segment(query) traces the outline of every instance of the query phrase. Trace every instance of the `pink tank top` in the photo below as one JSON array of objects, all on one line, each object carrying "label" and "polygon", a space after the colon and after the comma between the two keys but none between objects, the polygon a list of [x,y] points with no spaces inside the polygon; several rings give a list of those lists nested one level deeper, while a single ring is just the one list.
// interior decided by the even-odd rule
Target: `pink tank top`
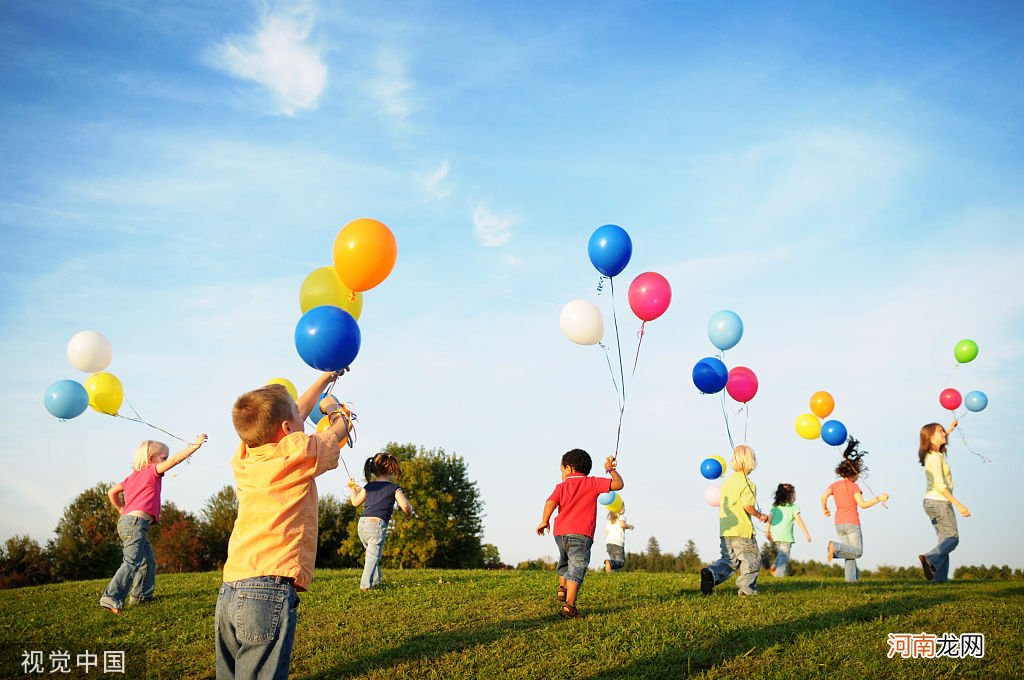
[{"label": "pink tank top", "polygon": [[122,483],[124,490],[125,505],[121,512],[122,515],[137,510],[145,512],[154,518],[154,523],[158,522],[160,514],[162,482],[163,476],[157,473],[156,464],[150,464],[128,476]]}]

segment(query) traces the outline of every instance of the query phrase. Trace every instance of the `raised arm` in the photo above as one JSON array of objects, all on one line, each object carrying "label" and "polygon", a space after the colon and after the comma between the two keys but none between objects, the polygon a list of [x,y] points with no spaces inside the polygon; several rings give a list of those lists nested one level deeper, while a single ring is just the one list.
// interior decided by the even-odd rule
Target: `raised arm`
[{"label": "raised arm", "polygon": [[175,454],[166,460],[157,464],[156,470],[158,474],[162,475],[188,458],[200,448],[207,440],[207,434],[198,434],[194,442],[181,451]]},{"label": "raised arm", "polygon": [[864,509],[869,508],[879,503],[884,503],[889,499],[889,495],[886,492],[881,494],[869,501],[865,501],[861,493],[859,492],[854,494],[854,498],[859,508]]},{"label": "raised arm", "polygon": [[616,468],[617,466],[617,461],[614,457],[610,456],[606,458],[604,465],[605,471],[609,473],[611,477],[611,482],[610,489],[614,491],[620,490],[624,487],[624,483]]},{"label": "raised arm", "polygon": [[366,493],[365,488],[358,486],[353,478],[349,478],[348,484],[350,495],[350,501],[355,508],[359,506],[366,500]]},{"label": "raised arm", "polygon": [[316,409],[318,400],[330,382],[342,376],[342,375],[349,370],[347,367],[339,371],[321,373],[308,389],[300,395],[297,401],[300,414],[303,420],[307,419],[315,407]]}]

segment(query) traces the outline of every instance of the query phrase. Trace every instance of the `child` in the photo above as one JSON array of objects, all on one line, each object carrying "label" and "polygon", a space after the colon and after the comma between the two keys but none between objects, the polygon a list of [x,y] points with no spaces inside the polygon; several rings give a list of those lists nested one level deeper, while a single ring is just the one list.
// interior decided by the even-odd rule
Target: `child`
[{"label": "child", "polygon": [[597,496],[612,490],[621,490],[625,484],[616,470],[616,460],[611,455],[605,460],[604,468],[612,478],[588,477],[592,467],[591,455],[581,449],[573,449],[563,455],[560,462],[562,482],[557,485],[545,503],[541,521],[536,530],[537,535],[542,536],[548,531],[552,513],[558,509],[552,533],[559,550],[559,559],[556,571],[559,576],[558,599],[563,603],[559,614],[564,618],[571,619],[580,617],[576,604],[578,593],[588,569],[596,524]]},{"label": "child", "polygon": [[604,561],[606,573],[621,569],[625,564],[626,559],[624,545],[625,531],[635,528],[626,522],[625,514],[621,513],[609,512],[605,529],[606,539],[606,546],[609,558]]},{"label": "child", "polygon": [[775,563],[770,570],[772,575],[780,578],[785,576],[794,539],[793,526],[794,522],[802,529],[808,543],[811,538],[800,514],[800,508],[795,503],[795,489],[792,484],[780,483],[776,490],[767,537],[770,542],[774,542],[777,552]]},{"label": "child", "polygon": [[703,595],[709,595],[715,586],[725,581],[735,572],[739,572],[736,583],[740,596],[757,596],[756,584],[761,562],[753,525],[750,518],[754,517],[766,523],[771,517],[756,510],[756,487],[747,476],[756,468],[756,457],[752,448],[746,445],[738,445],[734,450],[730,464],[734,472],[722,485],[720,500],[720,539],[721,557],[717,562],[701,570],[700,588]]},{"label": "child", "polygon": [[336,399],[331,395],[319,401],[332,425],[323,432],[306,435],[302,425],[328,384],[346,371],[324,373],[295,401],[281,384],[271,384],[239,396],[232,409],[233,426],[242,441],[231,462],[237,487],[238,513],[229,542],[228,555],[216,607],[216,678],[288,677],[299,599],[296,593],[307,591],[313,574],[318,536],[318,497],[315,477],[339,466],[340,440],[349,427]]},{"label": "child", "polygon": [[101,597],[99,604],[116,615],[123,608],[127,597],[127,604],[135,604],[153,599],[155,590],[155,556],[147,535],[150,525],[158,523],[161,506],[162,479],[165,473],[188,458],[206,442],[207,434],[199,434],[187,448],[169,458],[169,449],[164,443],[147,440],[139,445],[132,463],[133,472],[121,482],[111,487],[107,494],[111,503],[121,514],[117,527],[118,535],[122,543],[123,561]]},{"label": "child", "polygon": [[938,545],[928,552],[919,556],[925,578],[930,581],[940,583],[948,581],[949,555],[959,543],[957,522],[953,510],[954,506],[964,518],[971,517],[970,511],[953,496],[953,480],[947,461],[947,437],[955,428],[958,421],[954,420],[949,429],[945,430],[938,422],[925,425],[920,432],[919,461],[925,469],[927,488],[923,503],[924,509],[934,528],[938,539]]},{"label": "child", "polygon": [[365,488],[358,487],[353,478],[349,479],[350,501],[355,508],[365,503],[363,514],[358,521],[357,532],[366,552],[363,572],[360,581],[360,591],[367,592],[381,583],[380,562],[390,520],[396,501],[406,516],[412,516],[412,509],[400,486],[392,481],[402,475],[398,459],[386,452],[381,452],[367,459],[364,466],[364,476],[367,481]]},{"label": "child", "polygon": [[888,494],[882,493],[870,501],[864,501],[860,487],[856,483],[865,468],[862,459],[867,452],[858,451],[858,440],[851,437],[843,454],[844,458],[834,471],[841,479],[831,484],[820,498],[825,517],[831,517],[827,502],[830,496],[834,497],[836,508],[835,526],[841,542],[829,541],[827,549],[827,561],[831,562],[836,557],[845,558],[845,581],[850,582],[858,582],[859,572],[856,561],[863,553],[862,533],[860,524],[858,508],[869,508],[877,504],[886,502],[889,498]]}]

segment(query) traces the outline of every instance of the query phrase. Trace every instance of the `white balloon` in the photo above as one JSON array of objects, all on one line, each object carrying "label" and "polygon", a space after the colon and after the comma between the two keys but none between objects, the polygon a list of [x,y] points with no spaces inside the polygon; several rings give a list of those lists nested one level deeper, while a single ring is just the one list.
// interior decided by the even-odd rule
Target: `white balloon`
[{"label": "white balloon", "polygon": [[604,331],[603,317],[595,304],[585,300],[573,300],[564,306],[560,315],[560,326],[563,333],[572,342],[583,345],[592,345],[600,342],[603,337]]},{"label": "white balloon", "polygon": [[721,488],[716,486],[708,486],[704,493],[704,499],[707,504],[714,507],[718,507],[720,504]]},{"label": "white balloon", "polygon": [[69,360],[74,367],[86,373],[95,373],[103,371],[110,363],[112,356],[112,345],[106,337],[95,331],[88,330],[79,332],[72,337],[67,347],[67,355]]}]

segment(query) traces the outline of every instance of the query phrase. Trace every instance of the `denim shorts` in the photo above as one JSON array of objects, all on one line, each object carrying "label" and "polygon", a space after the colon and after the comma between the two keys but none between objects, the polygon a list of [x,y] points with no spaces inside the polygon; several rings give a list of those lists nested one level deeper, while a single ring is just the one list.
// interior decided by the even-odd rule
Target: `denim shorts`
[{"label": "denim shorts", "polygon": [[582,585],[589,565],[593,540],[587,536],[575,534],[567,534],[554,536],[559,552],[559,559],[556,569],[559,576]]}]

